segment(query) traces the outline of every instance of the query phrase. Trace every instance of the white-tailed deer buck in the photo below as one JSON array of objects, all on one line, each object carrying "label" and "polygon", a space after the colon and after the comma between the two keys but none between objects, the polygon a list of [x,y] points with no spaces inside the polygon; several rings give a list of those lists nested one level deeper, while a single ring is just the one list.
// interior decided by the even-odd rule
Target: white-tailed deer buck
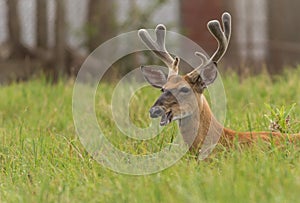
[{"label": "white-tailed deer buck", "polygon": [[[179,57],[172,57],[165,48],[165,43],[166,27],[160,23],[155,29],[156,37],[155,41],[151,38],[148,32],[144,29],[139,30],[139,36],[146,46],[158,57],[165,63],[169,70],[168,76],[161,69],[150,66],[142,66],[141,70],[146,80],[154,87],[162,89],[162,94],[156,101],[149,111],[151,119],[161,117],[160,125],[163,126],[175,120],[179,120],[179,128],[184,139],[192,149],[198,150],[205,139],[210,128],[219,129],[221,134],[220,142],[228,146],[236,139],[241,143],[250,143],[259,139],[269,141],[272,139],[278,142],[282,139],[286,139],[292,141],[300,135],[293,135],[289,136],[278,132],[237,132],[222,126],[215,118],[203,93],[206,87],[214,82],[217,76],[217,64],[225,53],[227,49],[231,34],[231,18],[230,14],[225,12],[222,16],[222,28],[218,20],[213,20],[207,23],[207,27],[218,43],[218,47],[214,54],[209,58],[199,52],[194,53],[200,58],[202,62],[200,66],[189,73],[183,76],[178,75],[179,64],[180,60]],[[191,135],[196,128],[197,132],[195,137],[191,140]]]}]

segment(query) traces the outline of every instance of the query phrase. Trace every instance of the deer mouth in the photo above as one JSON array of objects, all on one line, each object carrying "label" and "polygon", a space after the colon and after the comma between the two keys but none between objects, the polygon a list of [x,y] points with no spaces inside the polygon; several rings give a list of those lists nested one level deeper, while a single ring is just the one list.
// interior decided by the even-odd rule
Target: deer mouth
[{"label": "deer mouth", "polygon": [[160,126],[164,126],[168,124],[172,121],[173,116],[172,111],[170,111],[166,113],[163,113],[161,118],[160,125]]}]

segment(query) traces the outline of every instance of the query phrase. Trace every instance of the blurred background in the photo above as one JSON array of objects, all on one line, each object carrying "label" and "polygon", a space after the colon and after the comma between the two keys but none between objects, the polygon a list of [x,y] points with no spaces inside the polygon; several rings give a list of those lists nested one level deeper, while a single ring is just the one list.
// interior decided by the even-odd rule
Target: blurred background
[{"label": "blurred background", "polygon": [[[227,53],[221,65],[221,70],[232,69],[239,74],[258,73],[265,70],[271,74],[278,74],[285,68],[294,68],[300,61],[300,13],[300,0],[229,0],[225,1],[219,0],[123,0],[0,0],[0,83],[4,84],[9,82],[27,80],[41,73],[55,80],[60,76],[75,76],[88,54],[108,39],[122,33],[143,28],[153,28],[159,23],[165,24],[169,30],[175,31],[185,35],[200,45],[208,54],[212,54],[217,47],[217,43],[207,30],[206,23],[212,19],[219,19],[224,11],[230,12],[233,20],[233,28],[232,39]],[[115,78],[126,73],[132,68],[136,68],[141,63],[130,56],[115,65],[128,67],[114,70],[110,72]]]}]

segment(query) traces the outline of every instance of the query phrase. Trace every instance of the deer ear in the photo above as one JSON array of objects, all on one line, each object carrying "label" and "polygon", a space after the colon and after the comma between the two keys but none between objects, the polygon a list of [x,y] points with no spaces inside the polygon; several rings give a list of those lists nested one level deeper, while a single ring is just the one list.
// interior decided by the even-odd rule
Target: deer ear
[{"label": "deer ear", "polygon": [[165,84],[167,81],[167,75],[163,69],[168,70],[168,69],[164,67],[150,66],[141,66],[141,70],[145,79],[154,87],[157,88],[162,88]]},{"label": "deer ear", "polygon": [[200,69],[200,76],[202,84],[203,85],[205,85],[205,87],[213,83],[217,77],[218,71],[217,72],[217,67],[216,63],[212,62],[214,63],[211,63],[204,67]]}]

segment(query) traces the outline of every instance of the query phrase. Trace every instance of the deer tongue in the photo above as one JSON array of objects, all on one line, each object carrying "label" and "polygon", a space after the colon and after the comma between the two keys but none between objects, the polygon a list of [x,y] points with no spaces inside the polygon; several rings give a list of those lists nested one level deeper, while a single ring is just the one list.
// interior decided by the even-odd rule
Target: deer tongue
[{"label": "deer tongue", "polygon": [[164,126],[171,122],[172,118],[172,114],[171,111],[167,113],[164,113],[161,118],[160,125],[160,126]]}]

